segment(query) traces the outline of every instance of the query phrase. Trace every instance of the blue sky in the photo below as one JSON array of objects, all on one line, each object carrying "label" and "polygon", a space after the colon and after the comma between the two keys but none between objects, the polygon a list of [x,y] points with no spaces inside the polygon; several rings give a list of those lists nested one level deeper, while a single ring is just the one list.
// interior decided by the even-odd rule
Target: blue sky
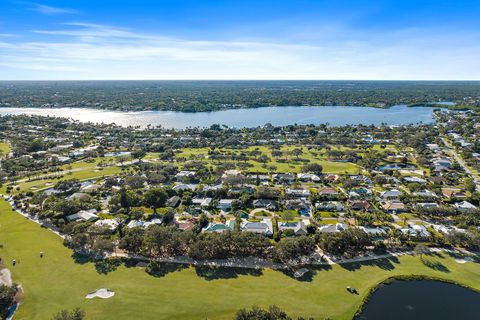
[{"label": "blue sky", "polygon": [[235,1],[113,0],[90,0],[34,1],[0,0],[0,80],[37,79],[313,79],[428,79],[479,80],[480,74],[480,1],[454,0],[353,1],[349,0]]}]

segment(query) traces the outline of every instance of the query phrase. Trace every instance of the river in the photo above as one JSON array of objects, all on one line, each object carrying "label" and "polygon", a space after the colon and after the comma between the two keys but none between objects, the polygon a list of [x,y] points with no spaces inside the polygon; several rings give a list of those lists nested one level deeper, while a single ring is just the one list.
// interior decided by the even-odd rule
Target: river
[{"label": "river", "polygon": [[312,107],[268,107],[248,109],[238,109],[208,112],[186,113],[182,112],[164,111],[125,112],[80,108],[0,108],[0,116],[9,114],[16,115],[22,114],[64,117],[83,122],[106,123],[115,123],[122,126],[137,126],[144,127],[148,125],[169,128],[183,129],[189,127],[208,127],[214,124],[219,124],[237,128],[262,126],[268,123],[278,126],[294,124],[327,124],[335,126],[363,124],[368,125],[379,125],[383,123],[390,125],[399,125],[423,123],[434,123],[433,109],[428,107],[410,107],[399,105],[386,109],[363,107],[324,106]]},{"label": "river", "polygon": [[365,306],[357,320],[424,320],[428,319],[443,320],[452,320],[456,319],[469,320],[476,320],[480,319],[480,293],[453,284],[436,281],[423,280],[419,281],[394,281],[388,285],[383,285],[374,292]]}]

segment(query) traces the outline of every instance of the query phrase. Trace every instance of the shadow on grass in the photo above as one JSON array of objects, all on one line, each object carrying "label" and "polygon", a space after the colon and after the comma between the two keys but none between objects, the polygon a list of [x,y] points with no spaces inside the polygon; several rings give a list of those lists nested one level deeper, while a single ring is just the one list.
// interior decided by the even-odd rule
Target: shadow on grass
[{"label": "shadow on grass", "polygon": [[195,269],[197,276],[201,277],[207,280],[230,279],[238,278],[238,276],[242,275],[255,276],[259,276],[263,275],[263,271],[260,269],[254,269],[231,267],[207,266],[195,266]]},{"label": "shadow on grass", "polygon": [[150,275],[154,277],[163,277],[170,273],[178,271],[180,271],[189,267],[190,266],[186,264],[170,263],[162,262],[150,261],[144,270]]},{"label": "shadow on grass", "polygon": [[421,258],[422,263],[426,266],[436,271],[445,272],[443,273],[448,273],[451,271],[445,265],[437,261],[434,261],[429,259]]},{"label": "shadow on grass", "polygon": [[122,265],[122,260],[119,258],[108,258],[110,259],[105,259],[96,261],[94,262],[96,271],[100,274],[105,274],[105,275],[116,270],[117,270],[118,267]]},{"label": "shadow on grass", "polygon": [[364,266],[375,266],[381,269],[385,270],[390,271],[395,269],[396,265],[400,263],[399,259],[395,256],[391,256],[389,257],[371,260],[355,262],[344,263],[340,264],[339,265],[343,268],[350,271],[355,271],[360,269]]},{"label": "shadow on grass", "polygon": [[82,254],[76,252],[72,254],[72,258],[74,259],[75,263],[82,264],[93,263],[98,274],[102,274],[106,274],[105,275],[118,269],[118,267],[122,265],[123,261],[121,258],[96,259],[91,256],[87,254]]},{"label": "shadow on grass", "polygon": [[480,257],[477,253],[477,255],[471,255],[466,254],[456,251],[447,251],[446,254],[451,257],[458,260],[463,259],[470,258],[474,260],[470,261],[471,262],[476,263],[480,263]]},{"label": "shadow on grass", "polygon": [[436,257],[441,259],[445,259],[445,257],[442,253],[438,252],[430,252],[432,251],[424,253],[423,254],[423,255],[431,257]]}]

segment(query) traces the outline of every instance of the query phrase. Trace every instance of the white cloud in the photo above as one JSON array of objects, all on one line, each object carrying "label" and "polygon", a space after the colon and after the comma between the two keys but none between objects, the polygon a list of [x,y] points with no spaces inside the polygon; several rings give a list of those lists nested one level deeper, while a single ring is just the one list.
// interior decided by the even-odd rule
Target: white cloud
[{"label": "white cloud", "polygon": [[79,13],[79,11],[74,9],[66,8],[55,7],[42,4],[38,3],[28,2],[24,2],[27,4],[31,6],[30,9],[39,13],[47,15],[52,15],[71,14],[75,14]]},{"label": "white cloud", "polygon": [[410,30],[387,35],[389,40],[368,38],[336,40],[330,35],[327,39],[308,44],[286,43],[245,39],[226,41],[181,39],[135,32],[127,29],[103,25],[76,22],[66,24],[59,30],[34,30],[38,41],[17,41],[5,37],[0,44],[0,79],[477,79],[480,72],[480,63],[477,58],[480,54],[480,45],[476,39],[462,35],[434,35]]}]

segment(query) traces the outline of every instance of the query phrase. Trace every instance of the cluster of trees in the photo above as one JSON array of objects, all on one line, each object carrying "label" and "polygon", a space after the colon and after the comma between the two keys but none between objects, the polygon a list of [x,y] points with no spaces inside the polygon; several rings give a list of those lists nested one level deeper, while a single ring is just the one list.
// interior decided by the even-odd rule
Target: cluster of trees
[{"label": "cluster of trees", "polygon": [[373,243],[371,238],[368,234],[361,230],[356,228],[350,228],[344,231],[336,233],[323,233],[319,234],[318,239],[318,243],[321,249],[326,252],[336,255],[347,255],[354,256],[363,251],[367,246],[371,246]]},{"label": "cluster of trees", "polygon": [[0,106],[21,107],[85,107],[120,110],[169,110],[190,112],[201,111],[211,111],[223,109],[245,107],[250,108],[266,106],[325,105],[389,106],[397,104],[407,104],[414,105],[430,103],[437,100],[455,101],[463,105],[479,106],[478,100],[470,97],[478,97],[479,85],[472,82],[463,82],[459,83],[447,82],[438,83],[413,81],[408,82],[360,81],[204,81],[137,81],[105,82],[91,81],[87,82],[61,82],[46,86],[40,82],[8,83],[0,83],[1,98]]},{"label": "cluster of trees", "polygon": [[0,285],[0,316],[2,319],[6,319],[10,309],[15,302],[15,297],[17,293],[17,285],[15,285],[11,286],[3,285],[4,284]]},{"label": "cluster of trees", "polygon": [[131,253],[142,254],[151,257],[165,257],[179,255],[184,255],[197,260],[215,259],[238,258],[251,256],[274,259],[277,261],[286,262],[299,259],[314,252],[316,245],[315,238],[311,236],[306,236],[282,239],[279,243],[272,243],[269,239],[262,235],[254,233],[233,231],[234,232],[212,233],[181,232],[172,227],[166,227],[158,225],[153,225],[146,229],[136,228],[126,229],[120,238],[119,247]]},{"label": "cluster of trees", "polygon": [[[255,306],[250,309],[241,309],[235,314],[234,320],[292,320],[294,319],[285,312],[278,307],[273,305],[267,309],[263,309],[257,306]],[[298,317],[297,320],[306,320],[306,318],[302,317]],[[314,320],[311,317],[307,320]]]},{"label": "cluster of trees", "polygon": [[78,308],[75,309],[71,311],[66,310],[62,310],[54,315],[51,320],[82,320],[85,318],[86,314],[82,309]]},{"label": "cluster of trees", "polygon": [[114,241],[110,230],[86,223],[78,223],[70,224],[68,232],[73,234],[65,243],[78,252],[100,258],[106,254],[114,251],[117,244],[119,248],[134,254],[141,254],[152,258],[179,256],[186,256],[197,260],[254,257],[268,258],[278,262],[287,263],[300,260],[304,257],[312,254],[318,246],[327,253],[352,256],[364,251],[367,246],[374,245],[370,236],[361,230],[355,228],[351,228],[339,233],[320,233],[304,236],[281,238],[276,243],[263,235],[249,232],[231,231],[220,233],[201,233],[200,231],[207,221],[200,221],[192,231],[183,232],[172,226],[152,225],[145,229],[140,227],[128,228],[122,227],[117,237]]}]

